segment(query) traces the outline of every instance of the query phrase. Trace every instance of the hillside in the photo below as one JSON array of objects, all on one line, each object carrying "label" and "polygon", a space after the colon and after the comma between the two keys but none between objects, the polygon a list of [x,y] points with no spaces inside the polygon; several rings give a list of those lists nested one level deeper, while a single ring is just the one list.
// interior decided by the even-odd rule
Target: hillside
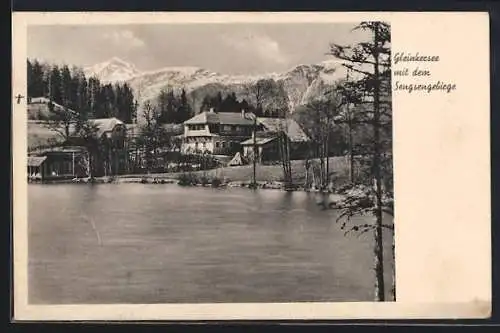
[{"label": "hillside", "polygon": [[52,143],[62,142],[62,137],[56,132],[52,130],[41,121],[36,121],[30,120],[27,124],[27,146],[29,152],[40,147],[48,145]]}]

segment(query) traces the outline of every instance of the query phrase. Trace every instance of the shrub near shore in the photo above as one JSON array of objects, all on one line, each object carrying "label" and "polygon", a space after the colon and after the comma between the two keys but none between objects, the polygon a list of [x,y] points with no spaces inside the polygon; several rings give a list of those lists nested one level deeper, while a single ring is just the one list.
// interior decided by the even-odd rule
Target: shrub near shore
[{"label": "shrub near shore", "polygon": [[[225,167],[202,171],[195,171],[171,173],[138,174],[120,175],[113,177],[113,182],[122,183],[165,184],[177,184],[181,186],[191,186],[234,187],[251,187],[253,170],[251,165]],[[283,172],[280,165],[258,165],[256,172],[256,176],[257,188],[276,189],[283,189]],[[348,183],[348,170],[346,157],[330,157],[330,175],[334,188],[339,189]],[[303,189],[306,180],[304,161],[297,160],[292,162],[292,166],[293,188],[287,190],[299,190]],[[105,183],[108,181],[101,181],[97,177],[95,183]],[[71,182],[70,179],[64,182]]]},{"label": "shrub near shore", "polygon": [[[245,165],[240,166],[224,167],[202,171],[176,172],[154,174],[148,175],[127,175],[117,176],[120,178],[137,178],[142,177],[164,179],[174,179],[178,180],[188,178],[197,178],[206,177],[209,179],[219,178],[217,179],[229,179],[233,182],[251,183],[253,171],[252,165]],[[329,161],[330,165],[330,175],[336,186],[340,186],[344,184],[348,181],[348,164],[346,156],[338,156],[336,157],[330,157]],[[256,181],[260,183],[272,182],[283,182],[283,171],[281,165],[258,165],[256,171]],[[304,184],[306,178],[305,171],[305,161],[301,160],[294,160],[291,164],[293,182],[297,184]]]}]

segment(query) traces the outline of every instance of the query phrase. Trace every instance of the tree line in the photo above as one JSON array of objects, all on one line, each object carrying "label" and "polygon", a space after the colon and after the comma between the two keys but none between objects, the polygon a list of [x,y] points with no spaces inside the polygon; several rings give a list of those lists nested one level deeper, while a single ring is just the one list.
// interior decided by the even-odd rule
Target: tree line
[{"label": "tree line", "polygon": [[[280,110],[273,108],[264,108],[261,104],[260,106],[258,100],[253,103],[248,101],[244,98],[240,100],[237,97],[235,91],[227,93],[223,96],[223,92],[219,91],[213,94],[208,94],[203,98],[200,109],[201,112],[205,112],[211,109],[215,112],[222,113],[239,113],[242,111],[255,113],[254,114],[259,117],[283,117],[283,114],[278,111]],[[245,89],[246,93],[255,98],[255,97],[251,95],[255,87],[250,85]],[[254,86],[260,87],[263,83],[257,82]],[[270,96],[273,98],[277,96]]]},{"label": "tree line", "polygon": [[224,112],[235,113],[241,112],[241,110],[249,110],[250,104],[244,99],[241,101],[238,100],[234,92],[228,93],[224,98],[221,91],[214,94],[207,94],[203,99],[200,108],[202,112],[209,111],[212,107],[215,112],[219,112],[224,113]]},{"label": "tree line", "polygon": [[115,117],[126,123],[131,123],[135,120],[136,104],[133,92],[131,88],[127,83],[107,84],[102,83],[98,78],[93,77],[87,78],[84,73],[82,68],[74,66],[70,69],[68,65],[58,65],[50,64],[28,59],[27,62],[27,88],[28,98],[45,97],[58,104],[64,107],[85,115],[86,118],[104,118]]},{"label": "tree line", "polygon": [[[167,87],[167,88],[161,90],[156,100],[157,121],[161,124],[180,124],[193,117],[195,113],[188,101],[185,89],[181,89],[180,93],[176,94],[172,88]],[[152,107],[150,103],[145,103],[144,108],[145,115],[149,111],[148,109]]]}]

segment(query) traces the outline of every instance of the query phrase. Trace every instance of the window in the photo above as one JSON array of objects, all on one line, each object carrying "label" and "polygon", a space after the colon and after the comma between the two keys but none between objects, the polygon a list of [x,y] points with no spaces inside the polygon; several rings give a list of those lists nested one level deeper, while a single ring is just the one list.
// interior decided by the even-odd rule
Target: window
[{"label": "window", "polygon": [[191,128],[189,129],[195,131],[200,130],[204,130],[205,126],[204,125],[196,124],[197,125],[192,125],[188,128]]},{"label": "window", "polygon": [[215,145],[216,148],[219,148],[220,146],[220,142],[216,142]]},{"label": "window", "polygon": [[226,142],[222,142],[222,148],[226,148]]},{"label": "window", "polygon": [[219,132],[218,125],[216,124],[210,124],[209,127],[209,131],[212,133],[217,133]]},{"label": "window", "polygon": [[228,132],[230,132],[232,130],[232,126],[228,125],[223,125],[223,131]]}]

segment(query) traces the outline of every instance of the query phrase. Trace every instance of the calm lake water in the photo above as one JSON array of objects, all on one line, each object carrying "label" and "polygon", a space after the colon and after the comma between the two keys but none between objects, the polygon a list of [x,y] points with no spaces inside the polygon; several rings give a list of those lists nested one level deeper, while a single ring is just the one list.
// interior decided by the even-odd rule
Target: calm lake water
[{"label": "calm lake water", "polygon": [[[372,234],[368,233],[360,237],[346,236],[335,221],[336,211],[323,211],[318,207],[316,194],[300,192],[289,193],[272,190],[185,188],[174,185],[121,184],[84,185],[79,184],[49,185],[29,184],[29,302],[41,304],[95,303],[172,303],[251,302],[348,301],[373,301]],[[388,296],[391,283],[391,233],[385,235],[386,265],[386,292]]]}]

